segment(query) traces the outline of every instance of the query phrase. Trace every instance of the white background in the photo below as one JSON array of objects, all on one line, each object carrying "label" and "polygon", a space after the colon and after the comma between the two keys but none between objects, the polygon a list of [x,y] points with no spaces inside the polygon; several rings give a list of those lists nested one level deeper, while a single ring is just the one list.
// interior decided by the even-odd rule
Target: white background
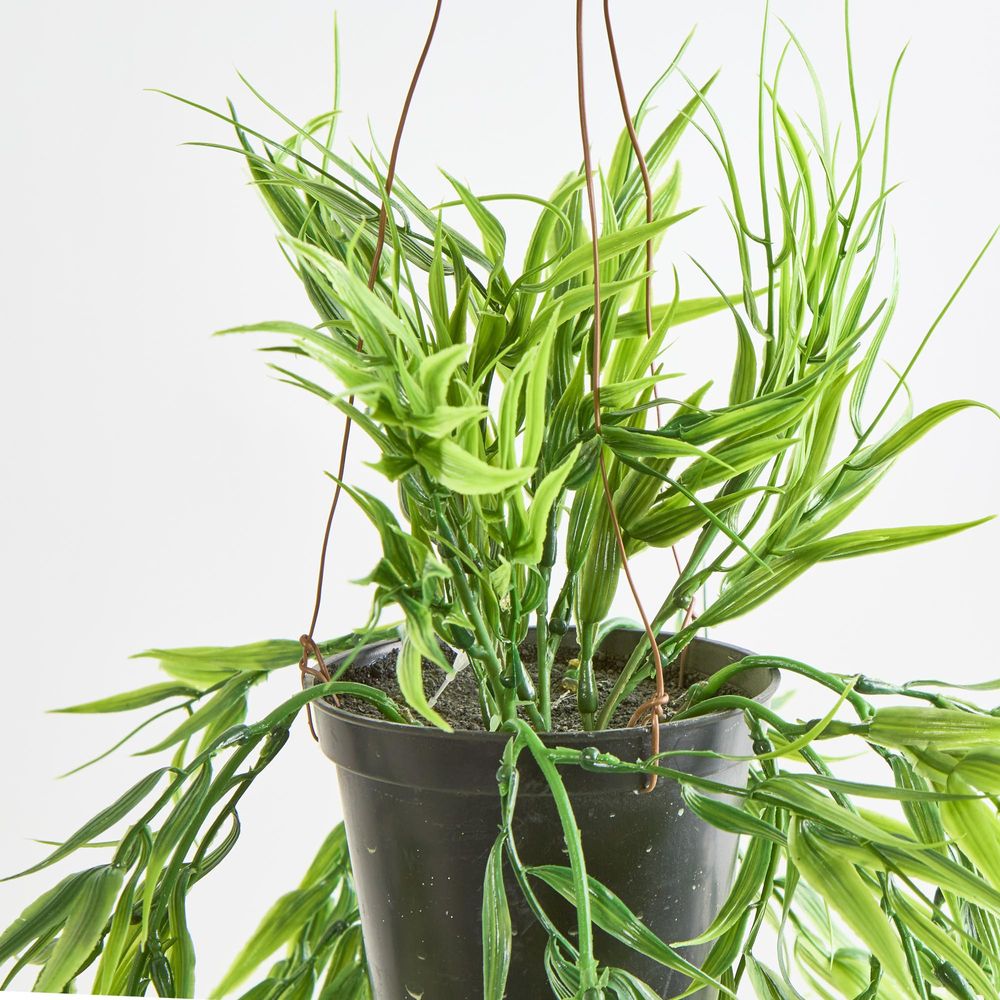
[{"label": "white background", "polygon": [[[232,94],[249,121],[283,132],[240,86],[234,66],[299,121],[330,106],[332,6],[321,2],[7,2],[0,51],[4,115],[2,281],[4,328],[1,516],[4,673],[0,746],[0,867],[5,874],[40,857],[30,838],[62,838],[147,766],[126,756],[58,784],[52,777],[112,742],[127,722],[47,716],[45,710],[151,681],[152,667],[127,656],[150,645],[220,644],[299,635],[306,621],[340,418],[269,378],[250,341],[208,339],[217,328],[271,317],[311,322],[308,305],[275,247],[271,227],[236,156],[179,146],[187,138],[229,142],[224,126],[142,88],[164,87],[217,107]],[[897,51],[912,41],[900,78],[890,174],[905,184],[893,197],[891,216],[902,254],[903,296],[887,355],[901,365],[1000,216],[996,171],[1000,106],[995,65],[1000,15],[989,2],[858,2],[854,20],[859,91],[866,120],[879,109]],[[572,3],[447,3],[404,140],[399,170],[429,203],[448,194],[440,165],[482,192],[522,190],[545,195],[577,162]],[[933,674],[978,681],[996,675],[995,628],[1000,524],[934,546],[817,570],[771,604],[718,633],[755,650],[785,654],[837,671],[863,670],[896,679]],[[269,902],[298,879],[311,852],[340,814],[334,772],[298,725],[293,741],[243,807],[244,836],[236,852],[192,900],[201,992],[207,992]],[[725,67],[713,94],[750,184],[759,4],[703,0],[667,4],[640,0],[612,5],[633,106],[694,23],[701,25],[684,65],[698,79]],[[854,522],[866,526],[966,519],[1000,509],[999,428],[988,414],[971,411],[919,445]],[[369,150],[368,121],[386,149],[432,4],[347,0],[340,5],[345,110],[338,135]],[[966,395],[1000,405],[996,251],[987,261],[934,340],[911,382],[919,406]],[[718,202],[723,189],[717,167],[694,134],[684,142],[685,204],[705,204],[704,217],[672,235],[660,266],[679,261],[689,294],[706,293],[683,256],[693,252],[731,285],[736,268]],[[366,595],[345,581],[365,574],[375,557],[372,531],[345,505],[336,529],[323,633],[334,634],[361,621]],[[839,2],[778,3],[811,52],[841,117],[846,111]],[[605,160],[619,125],[597,2],[588,5],[594,151]],[[684,329],[672,367],[727,384],[733,330],[724,322]],[[0,923],[6,924],[51,878],[0,885]],[[639,582],[653,596],[670,580],[667,557],[642,564]],[[288,670],[257,694],[255,712],[294,690],[298,678]],[[785,101],[811,114],[807,83],[797,70],[786,81]],[[657,101],[659,123],[686,98],[676,79]],[[523,246],[525,213],[509,212],[512,243]],[[357,482],[373,482],[357,462]]]}]

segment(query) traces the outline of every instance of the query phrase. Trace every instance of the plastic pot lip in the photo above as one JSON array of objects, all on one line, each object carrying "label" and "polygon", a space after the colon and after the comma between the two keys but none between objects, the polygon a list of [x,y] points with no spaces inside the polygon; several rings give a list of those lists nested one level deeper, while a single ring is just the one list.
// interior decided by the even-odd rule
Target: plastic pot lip
[{"label": "plastic pot lip", "polygon": [[[432,726],[417,726],[359,715],[339,708],[324,698],[311,702],[314,710],[322,712],[338,722],[363,729],[390,734],[394,732],[424,739],[453,741],[457,740],[470,741],[484,745],[506,743],[510,737],[510,732],[458,729],[448,732]],[[567,745],[589,746],[604,736],[630,741],[649,730],[648,726],[587,731],[571,730],[539,733],[544,742]],[[740,719],[743,713],[737,708],[664,723],[664,729],[678,739]],[[769,680],[759,692],[748,695],[755,701],[768,704],[780,684],[780,671],[773,667],[753,668],[769,674]],[[734,655],[733,662],[754,654],[745,648],[713,639],[697,638],[691,643],[723,650]],[[361,651],[368,654],[399,646],[400,640],[389,639],[365,645]],[[311,675],[302,674],[303,689],[314,686],[317,682]],[[641,629],[620,628],[608,634],[632,633],[642,635]],[[342,654],[329,661],[334,665],[348,654]],[[663,637],[671,633],[659,633]]]}]

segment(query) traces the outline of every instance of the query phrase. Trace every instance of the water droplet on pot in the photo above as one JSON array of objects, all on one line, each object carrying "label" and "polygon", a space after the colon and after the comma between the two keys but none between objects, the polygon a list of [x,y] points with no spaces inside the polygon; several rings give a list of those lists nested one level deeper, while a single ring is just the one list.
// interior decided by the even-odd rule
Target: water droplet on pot
[{"label": "water droplet on pot", "polygon": [[423,996],[423,991],[418,992],[406,987],[406,991],[409,996],[413,1000],[422,1000]]},{"label": "water droplet on pot", "polygon": [[370,855],[374,855],[377,851],[377,847],[367,847],[366,849]]},{"label": "water droplet on pot", "polygon": [[652,849],[652,844],[645,849],[646,854],[651,853]]},{"label": "water droplet on pot", "polygon": [[679,809],[677,814],[679,818],[685,814],[685,807],[684,809],[683,807]]}]

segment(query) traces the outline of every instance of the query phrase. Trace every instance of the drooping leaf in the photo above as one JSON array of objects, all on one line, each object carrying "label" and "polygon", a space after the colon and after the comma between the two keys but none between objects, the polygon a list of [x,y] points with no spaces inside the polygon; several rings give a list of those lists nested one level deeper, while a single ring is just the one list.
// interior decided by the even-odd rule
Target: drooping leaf
[{"label": "drooping leaf", "polygon": [[452,440],[447,438],[432,442],[420,449],[418,459],[439,482],[458,493],[469,496],[496,493],[526,484],[535,469],[518,467],[511,469],[504,469],[490,464],[464,450]]},{"label": "drooping leaf", "polygon": [[51,710],[56,713],[71,714],[100,714],[130,711],[148,706],[173,697],[191,698],[199,695],[199,690],[187,686],[169,682],[152,685],[100,699],[64,708]]},{"label": "drooping leaf", "polygon": [[265,961],[295,937],[329,899],[333,888],[331,879],[318,881],[308,888],[294,890],[285,894],[276,901],[262,919],[212,993],[212,997],[224,997],[239,986]]},{"label": "drooping leaf", "polygon": [[267,671],[284,667],[297,662],[301,654],[301,645],[295,640],[267,640],[260,642],[228,647],[186,647],[171,649],[154,648],[135,654],[133,658],[148,658],[157,660],[166,672],[182,680],[193,679],[192,686],[202,689],[225,679],[234,671]]},{"label": "drooping leaf", "polygon": [[864,941],[878,957],[885,972],[903,987],[910,981],[905,958],[899,941],[886,915],[879,906],[875,896],[852,865],[825,848],[811,835],[807,826],[796,822],[791,825],[789,841],[789,858],[809,884],[826,899],[858,937]]},{"label": "drooping leaf", "polygon": [[510,917],[503,877],[503,850],[506,834],[501,834],[494,843],[488,858],[484,878],[482,914],[483,966],[483,1000],[504,1000],[507,977],[511,956],[512,934]]},{"label": "drooping leaf", "polygon": [[200,705],[168,735],[147,749],[139,752],[139,755],[149,755],[163,751],[188,739],[222,719],[230,719],[233,707],[245,705],[246,695],[253,681],[253,676],[241,673],[233,675],[223,686],[204,703]]},{"label": "drooping leaf", "polygon": [[397,660],[397,676],[401,691],[408,704],[421,716],[433,725],[446,732],[452,732],[452,727],[428,702],[424,689],[424,683],[421,651],[408,633],[404,639]]},{"label": "drooping leaf", "polygon": [[45,963],[35,984],[35,991],[57,993],[62,992],[91,953],[103,934],[105,923],[109,919],[123,882],[124,870],[112,864],[92,870],[87,876],[69,911],[66,922],[51,955]]},{"label": "drooping leaf", "polygon": [[97,839],[136,808],[153,790],[170,768],[159,768],[139,780],[109,806],[102,810],[72,834],[42,861],[15,875],[8,876],[0,881],[7,881],[35,873],[61,860],[80,848]]},{"label": "drooping leaf", "polygon": [[66,920],[76,900],[93,875],[100,868],[93,868],[66,876],[50,889],[46,891],[26,907],[23,911],[0,935],[0,963],[21,952],[33,942],[58,929]]},{"label": "drooping leaf", "polygon": [[170,856],[198,817],[210,790],[212,781],[212,769],[210,760],[206,760],[198,767],[194,778],[186,789],[178,789],[179,797],[176,804],[154,836],[147,863],[142,898],[142,937],[144,941],[148,934],[151,913],[157,894],[157,884]]},{"label": "drooping leaf", "polygon": [[[667,967],[690,977],[694,982],[719,990],[728,996],[736,995],[720,983],[704,974],[700,969],[688,961],[645,926],[624,902],[602,884],[592,877],[588,879],[594,923],[607,933],[639,952]],[[567,867],[547,865],[528,868],[529,873],[543,881],[571,902],[574,898],[572,875]]]},{"label": "drooping leaf", "polygon": [[985,404],[972,400],[953,400],[933,407],[913,418],[877,445],[862,452],[848,464],[854,469],[868,469],[890,461],[906,450],[941,422],[962,411],[971,408],[979,408],[984,409],[998,416],[997,411]]}]

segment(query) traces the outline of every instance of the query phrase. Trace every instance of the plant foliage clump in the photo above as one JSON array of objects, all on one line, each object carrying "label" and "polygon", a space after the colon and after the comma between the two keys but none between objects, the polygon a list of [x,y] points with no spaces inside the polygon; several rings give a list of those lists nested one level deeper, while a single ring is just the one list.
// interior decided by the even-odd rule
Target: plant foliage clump
[{"label": "plant foliage clump", "polygon": [[[323,659],[346,653],[333,673],[248,725],[248,692],[266,674],[300,660],[297,641],[150,651],[168,680],[66,710],[101,713],[155,709],[125,740],[170,714],[180,720],[144,750],[162,763],[25,873],[41,871],[88,846],[110,851],[108,862],[71,874],[37,899],[0,937],[7,986],[28,965],[40,966],[36,989],[66,991],[87,974],[93,992],[192,996],[196,956],[185,913],[189,893],[237,844],[240,799],[281,750],[295,717],[316,698],[347,694],[371,700],[390,721],[449,728],[424,686],[454,671],[442,643],[464,655],[476,679],[484,728],[511,733],[498,781],[505,820],[484,878],[484,996],[501,999],[512,947],[502,871],[509,865],[551,937],[545,964],[556,997],[643,999],[654,994],[624,970],[599,967],[592,950],[594,925],[727,997],[746,979],[760,997],[970,998],[1000,996],[999,720],[966,697],[928,681],[898,686],[772,657],[751,657],[692,687],[680,715],[742,709],[755,745],[747,786],[727,788],[671,768],[660,758],[628,763],[599,752],[547,748],[538,735],[551,729],[556,651],[573,625],[581,652],[572,683],[582,729],[607,728],[624,698],[654,674],[650,643],[641,640],[607,697],[600,699],[593,668],[622,571],[615,521],[628,556],[679,560],[652,618],[663,659],[676,663],[697,631],[748,613],[814,565],[942,538],[978,523],[841,531],[900,455],[946,418],[982,403],[957,399],[911,413],[905,382],[952,301],[953,294],[887,392],[873,399],[898,300],[898,265],[886,222],[893,72],[884,114],[866,127],[857,102],[847,36],[854,133],[846,151],[833,135],[819,84],[813,125],[783,102],[783,65],[796,57],[816,79],[805,52],[791,33],[776,66],[761,61],[757,176],[745,183],[709,94],[716,78],[695,84],[683,109],[645,145],[651,203],[626,129],[599,181],[598,275],[584,215],[585,172],[574,167],[549,197],[477,194],[453,177],[454,201],[429,207],[375,157],[344,158],[333,140],[338,108],[299,127],[253,91],[292,133],[279,142],[245,125],[231,104],[219,113],[279,229],[281,246],[319,318],[313,325],[277,320],[224,331],[277,335],[278,375],[338,410],[378,447],[378,470],[396,487],[396,508],[340,478],[337,485],[368,515],[380,540],[380,558],[364,581],[374,593],[370,619],[355,632],[317,645]],[[663,942],[619,899],[591,877],[559,769],[570,765],[679,781],[689,808],[708,823],[744,836],[741,862],[728,902],[695,942]],[[370,998],[349,859],[341,827],[325,841],[300,885],[275,903],[216,991],[228,995],[266,967],[246,998]],[[701,133],[720,161],[739,276],[732,289],[698,265],[701,296],[682,297],[678,271],[665,301],[649,301],[647,254],[695,223],[681,199],[677,147],[685,133]],[[569,854],[567,866],[534,866],[519,857],[512,833],[519,757],[526,751],[540,766],[559,808]],[[726,398],[712,402],[710,385],[674,391],[667,339],[712,312],[729,315],[736,343]],[[826,687],[835,701],[825,718],[804,723],[724,690],[733,676],[767,665]],[[399,702],[346,676],[354,652],[366,641],[399,635]],[[838,777],[819,746],[832,737],[860,743],[885,777],[864,784]],[[522,262],[512,263],[498,206],[515,197],[540,209]],[[579,930],[572,943],[559,933],[530,888],[540,880],[575,904]],[[595,283],[602,327],[600,421],[593,408]],[[770,916],[778,930],[778,968],[758,960],[757,935]],[[712,943],[702,967],[688,966],[678,946]],[[536,658],[525,663],[520,649],[534,626]],[[458,208],[473,222],[471,237],[449,220]],[[899,803],[898,818],[870,808],[884,799]],[[649,94],[633,119],[637,131],[649,120]],[[604,502],[602,459],[613,503]]]}]

